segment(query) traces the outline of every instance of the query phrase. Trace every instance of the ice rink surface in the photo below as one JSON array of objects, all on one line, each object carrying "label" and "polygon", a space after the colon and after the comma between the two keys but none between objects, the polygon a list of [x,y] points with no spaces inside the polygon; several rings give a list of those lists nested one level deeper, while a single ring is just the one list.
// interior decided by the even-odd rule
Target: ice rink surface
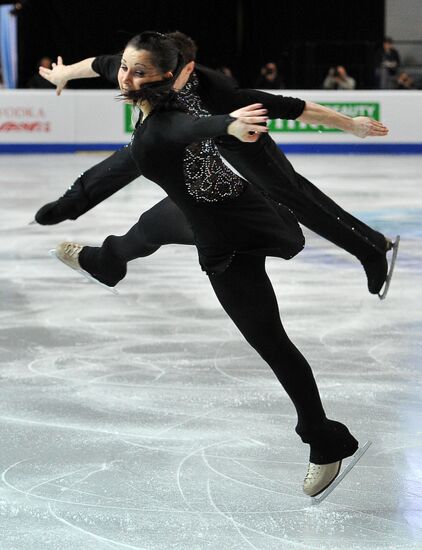
[{"label": "ice rink surface", "polygon": [[0,156],[0,364],[0,550],[77,550],[138,549],[153,550],[422,549],[422,156],[291,156],[294,166],[345,208],[389,236],[402,235],[396,271],[386,302],[368,294],[364,272],[357,260],[307,231],[307,249],[290,262],[272,258],[267,262],[287,331],[312,364],[329,417],[346,422],[362,443],[370,438],[374,445],[340,486],[318,507],[300,491],[308,460],[308,450],[294,433],[294,409],[269,368],[245,342],[219,306],[205,275],[200,271],[194,247],[168,246],[149,257],[132,263],[116,297],[50,258],[47,251],[65,238],[86,244],[99,244],[107,234],[123,234],[142,212],[163,196],[159,188],[141,178],[79,220],[51,227],[28,225],[39,206],[60,196],[81,171],[104,158],[104,154],[80,155]]}]

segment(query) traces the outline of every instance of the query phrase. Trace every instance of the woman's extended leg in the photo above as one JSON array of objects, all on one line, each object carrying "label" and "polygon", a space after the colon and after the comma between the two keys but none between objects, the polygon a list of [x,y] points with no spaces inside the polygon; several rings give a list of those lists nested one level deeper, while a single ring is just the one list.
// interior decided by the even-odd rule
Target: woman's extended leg
[{"label": "woman's extended leg", "polygon": [[209,276],[210,281],[221,304],[248,342],[270,366],[292,401],[296,409],[298,420],[296,430],[304,443],[309,443],[311,448],[310,461],[319,464],[325,464],[337,461],[353,454],[357,448],[357,442],[343,424],[327,419],[321,401],[316,383],[309,363],[289,339],[283,327],[280,317],[276,297],[271,283],[265,271],[265,258],[248,255],[237,255],[228,269],[222,274]]},{"label": "woman's extended leg", "polygon": [[127,262],[140,257],[145,257],[152,254],[165,244],[194,244],[193,232],[182,211],[167,197],[158,203],[149,210],[142,214],[137,223],[123,236],[112,235],[106,238],[101,247],[84,246],[79,255],[79,263],[83,269],[108,286],[115,286],[126,274]]}]

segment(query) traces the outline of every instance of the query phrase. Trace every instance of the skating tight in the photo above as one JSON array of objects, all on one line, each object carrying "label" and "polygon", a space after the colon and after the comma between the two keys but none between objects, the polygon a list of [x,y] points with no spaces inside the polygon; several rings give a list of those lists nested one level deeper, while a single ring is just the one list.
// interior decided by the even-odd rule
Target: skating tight
[{"label": "skating tight", "polygon": [[292,401],[297,411],[299,431],[310,433],[317,426],[321,426],[326,418],[312,371],[307,361],[290,340],[285,331],[281,321],[276,297],[271,283],[265,270],[265,258],[248,255],[237,255],[228,269],[223,274],[208,276],[217,297],[226,312],[248,342],[270,366]]},{"label": "skating tight", "polygon": [[140,257],[145,257],[151,255],[162,245],[174,243],[175,244],[194,245],[194,236],[190,226],[181,210],[168,198],[161,201],[142,215],[137,223],[124,236],[116,236],[112,235],[106,238],[101,247],[84,247],[80,255],[79,260],[83,268],[95,276],[104,283],[110,286],[116,285],[126,274],[126,263]]}]

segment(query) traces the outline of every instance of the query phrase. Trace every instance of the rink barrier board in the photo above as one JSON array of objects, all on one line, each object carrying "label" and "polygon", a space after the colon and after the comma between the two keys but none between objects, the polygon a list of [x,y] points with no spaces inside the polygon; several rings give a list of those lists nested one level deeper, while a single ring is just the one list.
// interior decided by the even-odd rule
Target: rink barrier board
[{"label": "rink barrier board", "polygon": [[[290,143],[286,144],[278,143],[279,148],[285,153],[294,154],[399,154],[403,155],[422,154],[422,143],[402,144],[361,144],[339,143],[324,144],[318,143],[294,144]],[[115,151],[128,143],[98,143],[82,144],[78,143],[24,144],[0,144],[0,154],[33,154],[68,153],[104,151]]]},{"label": "rink barrier board", "polygon": [[[116,100],[117,90],[65,90],[59,98],[52,90],[0,90],[0,153],[71,153],[81,151],[107,151],[114,150],[129,142],[137,113],[133,114],[130,106]],[[350,116],[370,116],[386,123],[391,130],[387,137],[360,139],[352,135],[325,126],[278,119],[269,122],[269,133],[274,140],[286,153],[325,154],[422,154],[422,136],[418,114],[422,112],[422,91],[389,91],[375,90],[361,91],[286,90],[283,94],[326,105]],[[273,91],[275,95],[282,91]]]}]

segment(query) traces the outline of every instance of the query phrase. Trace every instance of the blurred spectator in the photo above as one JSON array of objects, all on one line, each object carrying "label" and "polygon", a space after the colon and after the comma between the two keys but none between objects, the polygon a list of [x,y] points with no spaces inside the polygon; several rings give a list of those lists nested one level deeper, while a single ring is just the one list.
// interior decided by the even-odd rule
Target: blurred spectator
[{"label": "blurred spectator", "polygon": [[352,90],[356,88],[356,83],[355,79],[348,75],[346,70],[344,66],[339,66],[335,67],[331,67],[323,83],[323,89],[331,89]]},{"label": "blurred spectator", "polygon": [[286,87],[280,75],[279,76],[277,65],[273,62],[268,62],[261,68],[260,75],[255,84],[255,88],[260,89],[278,89]]},{"label": "blurred spectator", "polygon": [[237,85],[238,83],[236,79],[233,75],[233,73],[230,67],[226,66],[221,66],[217,68],[218,71],[222,73],[229,78]]},{"label": "blurred spectator", "polygon": [[15,16],[20,14],[22,12],[24,5],[22,2],[18,2],[14,4],[14,6],[10,12],[10,14],[15,15]]},{"label": "blurred spectator", "polygon": [[415,83],[413,79],[406,72],[402,71],[397,78],[397,88],[400,89],[416,89]]},{"label": "blurred spectator", "polygon": [[14,2],[11,0],[0,0],[0,5],[4,4],[11,5],[11,9],[10,13],[13,15],[19,15],[22,11],[28,5],[29,5],[30,0],[21,0],[18,2]]},{"label": "blurred spectator", "polygon": [[396,87],[396,81],[398,72],[398,68],[400,64],[400,57],[398,51],[393,46],[393,39],[386,37],[383,43],[383,48],[379,65],[377,69],[377,74],[379,81],[379,89],[392,89]]},{"label": "blurred spectator", "polygon": [[[56,87],[48,81],[42,77],[37,73],[32,76],[29,80],[27,84],[27,88],[42,89],[51,89]],[[39,66],[41,66],[50,69],[52,68],[52,59],[48,57],[42,57],[39,62]]]}]

